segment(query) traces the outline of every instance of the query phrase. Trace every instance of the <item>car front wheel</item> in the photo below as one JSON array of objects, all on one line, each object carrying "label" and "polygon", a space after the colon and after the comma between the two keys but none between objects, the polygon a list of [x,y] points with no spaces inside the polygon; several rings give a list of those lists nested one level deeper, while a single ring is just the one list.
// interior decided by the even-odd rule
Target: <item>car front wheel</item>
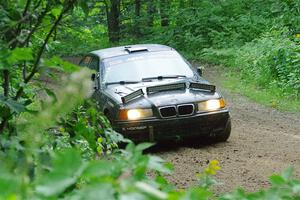
[{"label": "car front wheel", "polygon": [[211,138],[215,141],[213,142],[226,142],[230,136],[231,132],[231,120],[229,119],[226,125],[226,128],[220,133],[215,135],[214,138]]}]

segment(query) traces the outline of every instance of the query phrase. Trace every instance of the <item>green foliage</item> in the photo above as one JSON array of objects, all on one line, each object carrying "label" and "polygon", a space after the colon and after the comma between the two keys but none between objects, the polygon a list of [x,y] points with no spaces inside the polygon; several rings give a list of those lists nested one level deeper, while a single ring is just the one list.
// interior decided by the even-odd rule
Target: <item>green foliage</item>
[{"label": "green foliage", "polygon": [[25,111],[25,107],[24,105],[13,100],[5,97],[5,96],[0,95],[0,100],[1,104],[5,106],[11,110],[11,111],[16,113],[20,113],[24,111]]},{"label": "green foliage", "polygon": [[[280,175],[274,175],[269,179],[272,185],[270,189],[252,193],[248,193],[240,189],[234,192],[215,197],[209,189],[217,181],[212,177],[220,168],[218,161],[212,160],[199,176],[199,184],[188,189],[179,191],[164,178],[164,174],[168,174],[172,171],[169,164],[165,163],[162,159],[156,156],[143,154],[143,151],[153,145],[148,143],[138,144],[129,143],[125,149],[108,148],[110,144],[114,145],[120,140],[114,140],[114,133],[108,132],[110,128],[109,122],[102,114],[98,115],[93,108],[89,108],[87,104],[78,107],[90,93],[91,84],[88,78],[90,74],[88,71],[81,71],[74,74],[64,82],[63,87],[56,91],[56,101],[50,100],[45,102],[46,106],[36,114],[23,119],[17,125],[17,131],[15,137],[0,135],[0,199],[97,199],[101,198],[114,199],[167,199],[171,200],[198,199],[219,199],[223,200],[246,199],[296,199],[300,197],[300,181],[292,178],[292,168],[287,169]],[[67,134],[70,139],[73,131],[73,140],[63,140],[62,136]],[[99,152],[95,145],[101,145],[105,154]],[[95,144],[96,134],[100,139],[99,144]],[[92,152],[90,156],[86,156],[86,149]],[[85,146],[77,145],[84,142]],[[149,172],[153,176],[147,176]]]},{"label": "green foliage", "polygon": [[[214,159],[198,176],[199,180],[198,185],[179,191],[165,179],[164,175],[172,172],[170,164],[164,162],[160,157],[143,154],[143,151],[153,145],[148,143],[135,145],[113,131],[108,121],[103,114],[98,112],[94,103],[84,100],[91,94],[90,72],[86,71],[77,72],[64,79],[62,72],[75,72],[79,68],[60,59],[58,55],[75,55],[110,46],[107,35],[109,31],[106,12],[114,1],[99,1],[69,0],[60,1],[48,0],[2,1],[0,8],[0,71],[2,76],[0,93],[0,199],[166,199],[172,200],[187,199],[220,199],[224,200],[243,199],[300,199],[300,180],[292,178],[292,167],[278,175],[270,176],[271,188],[252,193],[248,193],[241,189],[228,194],[214,196],[210,189],[217,181],[212,177],[220,167]],[[229,66],[236,71],[240,72],[243,82],[254,82],[258,87],[272,90],[279,87],[282,94],[298,98],[300,87],[300,61],[299,38],[293,37],[300,29],[299,1],[256,0],[252,1],[240,0],[214,1],[171,0],[167,6],[164,0],[138,1],[125,0],[120,4],[119,23],[122,44],[147,42],[167,44],[184,52],[187,56]],[[49,87],[44,83],[56,77],[63,80],[58,84],[53,84]],[[118,149],[118,142],[129,142],[125,149]]]},{"label": "green foliage", "polygon": [[263,33],[270,30],[274,26],[280,28],[285,26],[289,26],[289,31],[294,32],[300,28],[297,20],[287,21],[288,18],[295,19],[299,19],[299,11],[292,6],[300,4],[296,1],[288,2],[279,2],[274,0],[262,1],[228,0],[230,1],[201,1],[190,3],[183,3],[177,6],[173,0],[173,11],[170,17],[172,21],[171,25],[166,28],[155,28],[149,35],[149,40],[160,41],[161,43],[168,44],[189,54],[196,56],[204,48],[210,47],[219,48],[226,48],[236,46],[240,46],[258,37]]},{"label": "green foliage", "polygon": [[99,15],[101,14],[103,5],[100,3],[97,4],[91,8],[90,12],[84,12],[84,10],[79,8],[74,10],[72,14],[64,19],[63,22],[64,26],[60,28],[58,32],[54,41],[49,44],[49,55],[58,55],[65,56],[85,54],[85,53],[96,49],[109,47],[110,45],[108,42],[107,33],[107,29],[105,25],[100,22]]},{"label": "green foliage", "polygon": [[258,192],[250,193],[246,193],[244,190],[240,189],[230,194],[227,194],[220,198],[221,200],[242,199],[259,199],[257,200],[264,199],[298,199],[300,196],[300,190],[299,186],[300,182],[299,180],[292,179],[291,176],[293,172],[293,168],[291,167],[283,171],[281,175],[272,175],[270,178],[270,182],[272,186],[267,190],[262,190]]},{"label": "green foliage", "polygon": [[30,48],[14,48],[16,49],[12,50],[8,58],[7,57],[7,62],[10,66],[11,65],[15,63],[17,63],[21,61],[29,61],[33,60],[32,51],[32,49]]},{"label": "green foliage", "polygon": [[[45,52],[50,50],[49,42],[55,40],[54,34],[57,30],[60,22],[68,13],[76,7],[77,3],[81,5],[85,5],[84,1],[78,0],[66,0],[62,1],[46,0],[25,0],[7,1],[1,1],[0,11],[1,15],[0,30],[0,73],[1,77],[0,82],[2,87],[0,90],[1,94],[0,109],[0,134],[5,131],[14,132],[14,127],[9,124],[22,112],[29,112],[27,108],[35,99],[40,89],[45,89],[47,93],[50,93],[48,88],[41,84],[36,84],[32,83],[33,79],[37,78],[42,71],[49,68],[43,61]],[[57,67],[73,72],[75,67],[65,62],[59,61],[60,66],[55,63]],[[51,64],[52,58],[46,64]],[[54,60],[58,62],[59,58]]]},{"label": "green foliage", "polygon": [[202,55],[202,59],[211,61],[220,64],[237,68],[241,75],[241,78],[253,83],[262,88],[279,88],[283,94],[288,96],[299,97],[300,87],[300,58],[299,54],[300,50],[299,45],[296,44],[287,33],[287,31],[277,31],[273,31],[265,34],[259,38],[252,41],[238,48],[216,50],[212,49],[205,49]]},{"label": "green foliage", "polygon": [[[66,143],[72,146],[76,146],[81,149],[85,154],[84,158],[93,159],[96,155],[101,156],[106,154],[110,154],[118,147],[118,143],[124,142],[128,142],[123,136],[115,132],[112,128],[109,122],[103,113],[98,112],[96,108],[96,104],[91,100],[85,102],[85,104],[78,107],[70,114],[65,118],[60,118],[58,124],[59,126],[51,129],[50,133],[61,136],[61,137],[55,137],[56,149],[66,145]],[[62,139],[63,138],[64,143],[60,144]]]}]

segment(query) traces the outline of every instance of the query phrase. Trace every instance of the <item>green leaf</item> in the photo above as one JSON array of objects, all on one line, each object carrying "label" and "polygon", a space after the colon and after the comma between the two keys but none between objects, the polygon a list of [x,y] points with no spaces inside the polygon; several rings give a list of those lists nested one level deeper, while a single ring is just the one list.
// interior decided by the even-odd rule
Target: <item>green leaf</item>
[{"label": "green leaf", "polygon": [[212,195],[213,194],[209,191],[203,188],[192,188],[188,190],[185,195],[181,198],[179,199],[184,200],[196,199],[199,200],[206,200],[211,199]]},{"label": "green leaf", "polygon": [[32,49],[30,48],[16,48],[12,50],[10,56],[7,58],[8,64],[12,64],[22,61],[29,61],[33,60]]},{"label": "green leaf", "polygon": [[118,177],[121,172],[121,170],[120,166],[117,166],[117,163],[103,160],[99,160],[91,162],[90,162],[83,174],[84,177],[89,178],[93,178],[107,176],[113,176],[114,178]]},{"label": "green leaf", "polygon": [[7,107],[13,112],[18,113],[24,112],[26,109],[26,108],[23,104],[16,101],[10,98],[8,98],[2,95],[0,95],[0,104],[2,104]]},{"label": "green leaf", "polygon": [[103,199],[112,200],[116,199],[115,195],[115,190],[112,184],[106,183],[94,183],[86,185],[84,187],[78,190],[72,195],[69,196],[69,195],[65,198],[63,199],[76,200],[74,199],[79,200],[77,199],[84,200],[96,200]]},{"label": "green leaf", "polygon": [[134,143],[133,142],[129,142],[126,146],[126,148],[124,152],[124,153],[128,154],[129,152],[132,153],[134,152],[136,147]]},{"label": "green leaf", "polygon": [[119,199],[122,200],[144,200],[146,199],[144,194],[137,192],[132,192],[128,194],[127,193],[123,194],[120,194],[120,195]]},{"label": "green leaf", "polygon": [[167,199],[167,194],[164,192],[163,192],[149,184],[144,182],[137,182],[135,185],[137,189],[153,198],[154,199]]},{"label": "green leaf", "polygon": [[171,171],[169,167],[167,166],[169,165],[165,165],[165,161],[161,158],[157,156],[149,156],[148,167],[151,169],[153,169],[163,173],[171,173]]},{"label": "green leaf", "polygon": [[55,18],[56,20],[58,18],[62,11],[62,7],[56,7],[52,9],[51,12],[51,13]]},{"label": "green leaf", "polygon": [[278,175],[272,175],[269,179],[273,186],[277,186],[285,184],[285,179],[282,177]]},{"label": "green leaf", "polygon": [[90,148],[94,150],[95,153],[97,151],[97,147],[96,136],[95,131],[93,127],[88,126],[87,122],[83,119],[79,119],[79,120],[74,127],[74,131],[75,131],[77,135],[80,135],[86,139],[86,140],[89,144]]},{"label": "green leaf", "polygon": [[72,149],[68,149],[63,151],[55,153],[53,157],[53,164],[52,168],[49,173],[42,175],[37,180],[36,192],[42,196],[49,197],[53,197],[57,196],[65,191],[69,187],[75,184],[77,180],[82,173],[86,166],[82,161],[80,154],[76,150]]},{"label": "green leaf", "polygon": [[298,181],[298,184],[293,185],[292,188],[293,193],[296,194],[300,195],[300,184]]},{"label": "green leaf", "polygon": [[136,146],[136,150],[141,151],[142,151],[149,148],[155,144],[151,143],[142,143],[140,144],[139,144]]},{"label": "green leaf", "polygon": [[21,181],[18,177],[13,174],[6,171],[2,168],[0,171],[0,195],[1,199],[7,199],[4,197],[7,197],[11,195],[16,194],[19,192],[20,192],[21,187],[20,186]]}]

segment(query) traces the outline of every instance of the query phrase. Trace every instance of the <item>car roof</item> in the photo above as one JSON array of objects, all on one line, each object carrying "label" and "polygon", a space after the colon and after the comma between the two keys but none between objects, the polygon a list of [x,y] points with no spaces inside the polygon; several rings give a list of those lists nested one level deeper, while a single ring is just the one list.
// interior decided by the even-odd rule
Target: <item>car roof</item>
[{"label": "car roof", "polygon": [[90,52],[93,54],[98,56],[102,59],[108,58],[125,55],[128,55],[132,53],[150,52],[169,51],[174,49],[170,47],[165,45],[155,44],[138,44],[134,45],[130,45],[115,47],[97,50]]}]

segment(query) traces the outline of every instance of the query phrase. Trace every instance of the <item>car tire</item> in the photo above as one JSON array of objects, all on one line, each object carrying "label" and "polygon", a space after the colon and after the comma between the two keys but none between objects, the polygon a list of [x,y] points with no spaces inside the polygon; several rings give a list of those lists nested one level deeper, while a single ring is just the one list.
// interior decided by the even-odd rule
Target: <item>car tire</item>
[{"label": "car tire", "polygon": [[221,132],[222,133],[216,135],[214,138],[214,142],[226,142],[230,136],[231,132],[231,121],[232,120],[228,119],[225,130]]}]

